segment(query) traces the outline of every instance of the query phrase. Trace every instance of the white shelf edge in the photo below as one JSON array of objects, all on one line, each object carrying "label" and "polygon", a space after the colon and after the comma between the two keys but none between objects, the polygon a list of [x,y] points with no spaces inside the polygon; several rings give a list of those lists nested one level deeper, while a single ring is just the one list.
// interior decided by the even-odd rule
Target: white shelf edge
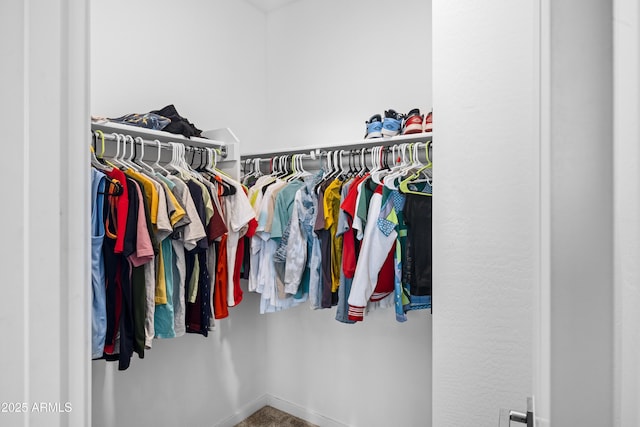
[{"label": "white shelf edge", "polygon": [[337,143],[318,145],[302,146],[294,148],[278,148],[270,151],[246,153],[241,154],[241,159],[255,158],[260,157],[271,157],[281,155],[310,152],[317,150],[333,150],[357,148],[367,147],[384,146],[395,144],[432,141],[433,137],[433,132],[421,133],[406,135],[402,135],[391,137],[367,139],[348,141]]},{"label": "white shelf edge", "polygon": [[[222,147],[227,145],[228,141],[195,137],[188,138],[182,135],[173,133],[117,123],[107,122],[101,123],[91,122],[91,130],[100,130],[106,133],[122,133],[130,135],[134,137],[141,137],[146,140],[152,140],[157,139],[162,142],[177,142],[196,147],[204,147],[213,145]],[[203,131],[203,133],[220,132],[224,130]],[[228,133],[235,138],[232,132],[228,129]],[[235,141],[228,142],[237,142],[237,138]]]}]

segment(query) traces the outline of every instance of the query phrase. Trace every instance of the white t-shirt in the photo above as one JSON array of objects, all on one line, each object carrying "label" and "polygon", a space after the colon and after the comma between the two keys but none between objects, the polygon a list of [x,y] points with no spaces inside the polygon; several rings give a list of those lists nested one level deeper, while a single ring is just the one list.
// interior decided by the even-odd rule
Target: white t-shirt
[{"label": "white t-shirt", "polygon": [[248,223],[255,218],[255,214],[241,184],[229,180],[228,183],[234,186],[236,190],[235,194],[223,196],[225,221],[228,229],[227,240],[227,246],[228,298],[228,306],[232,307],[237,304],[234,297],[234,285],[233,281],[235,266],[236,253],[239,240],[246,232]]}]

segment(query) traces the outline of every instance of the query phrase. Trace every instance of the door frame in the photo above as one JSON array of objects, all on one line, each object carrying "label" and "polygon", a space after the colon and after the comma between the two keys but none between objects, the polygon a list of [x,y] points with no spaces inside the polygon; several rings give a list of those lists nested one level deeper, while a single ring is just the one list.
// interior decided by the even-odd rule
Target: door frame
[{"label": "door frame", "polygon": [[534,282],[533,299],[533,392],[537,427],[548,427],[550,423],[551,392],[550,387],[550,348],[551,338],[550,331],[551,323],[550,302],[551,280],[551,188],[550,181],[551,173],[550,166],[551,162],[550,143],[551,90],[550,67],[551,58],[550,41],[550,0],[534,0],[535,18],[534,30],[538,32],[533,40],[537,42],[533,49],[533,54],[539,59],[534,86],[538,94],[538,106],[534,120],[538,123],[539,155],[539,219],[538,276]]}]

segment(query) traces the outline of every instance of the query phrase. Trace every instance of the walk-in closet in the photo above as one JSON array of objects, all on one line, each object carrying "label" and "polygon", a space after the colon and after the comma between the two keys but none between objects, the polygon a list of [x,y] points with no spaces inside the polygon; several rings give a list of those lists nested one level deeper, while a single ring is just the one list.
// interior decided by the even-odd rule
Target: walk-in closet
[{"label": "walk-in closet", "polygon": [[[282,3],[282,7],[266,12],[246,1],[198,2],[178,7],[154,3],[152,10],[141,4],[92,2],[91,15],[91,114],[114,117],[127,113],[152,111],[171,103],[200,129],[229,128],[236,135],[240,157],[286,151],[308,155],[312,147],[329,150],[364,138],[368,118],[390,109],[406,112],[416,107],[427,113],[432,105],[430,2],[408,1],[390,8],[382,3],[359,2],[330,4],[304,1]],[[260,314],[260,294],[248,291],[245,279],[243,302],[229,309],[229,318],[217,320],[208,337],[188,335],[172,339],[155,339],[143,360],[134,355],[128,370],[118,373],[117,364],[92,361],[92,425],[107,426],[130,422],[154,425],[234,425],[266,403],[320,425],[430,425],[431,407],[432,318],[429,310],[409,313],[407,322],[397,323],[393,308],[374,310],[359,324],[344,324],[335,320],[336,308],[312,310],[308,302],[282,312]],[[319,168],[319,161],[304,160],[307,169]],[[123,65],[115,69],[101,66],[107,61]],[[121,48],[135,40],[136,49]]]}]

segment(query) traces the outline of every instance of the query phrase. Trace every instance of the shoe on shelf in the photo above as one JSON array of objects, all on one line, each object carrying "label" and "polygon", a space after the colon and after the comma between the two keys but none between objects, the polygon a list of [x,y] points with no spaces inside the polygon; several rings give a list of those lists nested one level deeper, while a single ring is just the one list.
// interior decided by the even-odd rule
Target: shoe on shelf
[{"label": "shoe on shelf", "polygon": [[366,124],[366,128],[365,139],[378,138],[383,136],[381,132],[383,124],[382,123],[382,119],[380,113],[372,116],[369,120],[365,122]]},{"label": "shoe on shelf", "polygon": [[402,128],[402,135],[408,134],[423,133],[423,116],[420,114],[420,110],[418,108],[414,108],[405,116],[403,121]]},{"label": "shoe on shelf", "polygon": [[424,123],[424,132],[432,132],[433,130],[432,118],[433,114],[432,112],[433,111],[429,112],[425,118]]},{"label": "shoe on shelf", "polygon": [[402,122],[402,115],[398,113],[395,110],[391,109],[384,113],[385,117],[382,123],[382,132],[381,130],[383,136],[391,137],[399,134],[401,130]]}]

